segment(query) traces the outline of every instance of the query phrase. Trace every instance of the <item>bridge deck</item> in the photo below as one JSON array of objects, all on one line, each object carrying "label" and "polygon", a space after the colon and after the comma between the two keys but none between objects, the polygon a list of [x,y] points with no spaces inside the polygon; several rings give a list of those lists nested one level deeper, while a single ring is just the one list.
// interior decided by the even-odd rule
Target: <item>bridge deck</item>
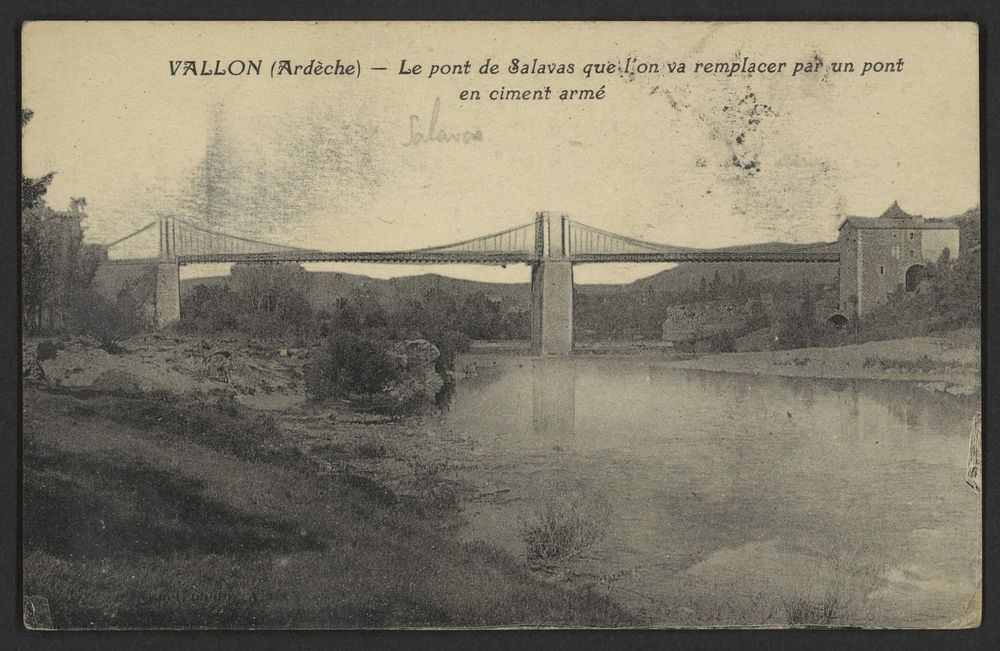
[{"label": "bridge deck", "polygon": [[[511,264],[529,264],[554,258],[547,258],[525,253],[453,252],[330,252],[297,250],[261,253],[220,253],[177,256],[172,260],[181,265],[215,263],[341,262],[391,264],[472,264],[505,266]],[[749,262],[772,262],[837,263],[841,256],[836,252],[810,252],[806,251],[764,252],[699,251],[695,252],[664,252],[577,254],[564,258],[576,264],[615,263]],[[113,264],[148,264],[156,262],[157,258],[109,260]]]},{"label": "bridge deck", "polygon": [[568,257],[573,263],[670,263],[693,262],[787,262],[832,263],[840,262],[839,252],[808,252],[804,251],[770,252],[697,251],[684,252],[613,253],[583,254],[574,254]]},{"label": "bridge deck", "polygon": [[524,253],[456,252],[429,252],[425,251],[403,252],[332,252],[297,250],[260,253],[231,253],[184,255],[176,257],[180,265],[203,263],[278,262],[336,262],[402,264],[471,264],[492,265],[529,264],[536,259],[532,254]]}]

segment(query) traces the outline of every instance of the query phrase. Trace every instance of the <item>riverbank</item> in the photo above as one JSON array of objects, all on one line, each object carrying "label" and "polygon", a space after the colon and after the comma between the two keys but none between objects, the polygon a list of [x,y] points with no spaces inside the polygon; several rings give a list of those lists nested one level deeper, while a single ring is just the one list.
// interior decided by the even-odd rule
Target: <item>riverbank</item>
[{"label": "riverbank", "polygon": [[28,387],[24,395],[24,594],[52,619],[39,625],[60,628],[331,628],[541,625],[584,626],[628,625],[636,622],[606,598],[545,582],[517,559],[483,542],[462,542],[456,533],[462,522],[457,506],[465,489],[445,475],[447,452],[427,453],[428,447],[461,445],[461,441],[435,438],[420,419],[389,420],[359,415],[339,408],[299,408],[263,413],[221,398],[173,394]]},{"label": "riverbank", "polygon": [[[836,346],[770,351],[695,354],[682,352],[663,342],[652,341],[618,342],[593,341],[577,342],[573,353],[579,356],[600,355],[636,357],[670,368],[726,373],[808,378],[878,380],[915,382],[925,389],[959,395],[974,395],[980,391],[981,364],[980,335],[979,330],[958,330],[931,337],[915,337]],[[462,357],[458,368],[459,376],[477,376],[507,357],[530,357],[530,342],[475,342],[470,352]]]},{"label": "riverbank", "polygon": [[980,334],[978,330],[960,330],[933,337],[919,337],[869,342],[832,347],[822,347],[775,351],[712,354],[668,361],[668,367],[728,373],[835,379],[861,379],[917,382],[926,388],[961,395],[970,395],[979,392],[981,363]]}]

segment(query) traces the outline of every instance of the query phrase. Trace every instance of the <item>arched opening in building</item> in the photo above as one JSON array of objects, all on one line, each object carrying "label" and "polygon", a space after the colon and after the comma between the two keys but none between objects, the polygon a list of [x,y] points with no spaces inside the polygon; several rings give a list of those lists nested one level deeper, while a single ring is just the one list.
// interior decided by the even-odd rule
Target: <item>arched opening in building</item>
[{"label": "arched opening in building", "polygon": [[849,319],[841,314],[834,314],[828,318],[827,322],[833,325],[837,330],[841,330],[849,325]]},{"label": "arched opening in building", "polygon": [[927,277],[927,269],[922,265],[916,264],[908,268],[905,274],[905,291],[910,292],[915,291],[923,280]]}]

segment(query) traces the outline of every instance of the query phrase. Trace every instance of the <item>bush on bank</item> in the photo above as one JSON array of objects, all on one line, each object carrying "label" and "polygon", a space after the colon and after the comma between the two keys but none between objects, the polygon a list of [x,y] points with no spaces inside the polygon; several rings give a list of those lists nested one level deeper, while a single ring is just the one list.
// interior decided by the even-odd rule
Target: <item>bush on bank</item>
[{"label": "bush on bank", "polygon": [[305,366],[305,380],[307,392],[315,398],[344,398],[358,394],[375,394],[383,391],[393,382],[399,380],[399,370],[385,347],[374,341],[349,332],[339,331],[330,335],[314,360]]},{"label": "bush on bank", "polygon": [[446,409],[455,391],[455,381],[452,372],[457,354],[469,350],[469,339],[458,332],[445,332],[426,339],[417,332],[403,338],[386,332],[370,331],[363,335],[347,331],[336,331],[326,337],[323,345],[304,369],[306,392],[315,399],[339,399],[351,401],[355,408],[391,415],[407,415],[433,408]]}]

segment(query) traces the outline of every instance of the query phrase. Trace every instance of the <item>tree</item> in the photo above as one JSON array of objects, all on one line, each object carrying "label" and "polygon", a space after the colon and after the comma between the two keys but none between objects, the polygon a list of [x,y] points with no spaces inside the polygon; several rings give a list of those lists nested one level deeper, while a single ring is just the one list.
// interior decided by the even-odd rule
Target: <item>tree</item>
[{"label": "tree", "polygon": [[500,329],[502,319],[500,313],[499,306],[495,304],[482,292],[477,292],[467,296],[463,302],[458,319],[458,329],[470,338],[477,339],[497,339],[501,337]]},{"label": "tree", "polygon": [[245,307],[252,312],[266,312],[287,315],[289,306],[294,305],[301,307],[301,300],[308,285],[309,277],[306,271],[300,265],[292,263],[278,263],[276,264],[237,264],[232,268],[231,281],[235,292],[245,303]]},{"label": "tree", "polygon": [[710,294],[712,299],[715,300],[719,298],[722,287],[722,282],[720,273],[717,268],[714,273],[713,278],[710,284]]},{"label": "tree", "polygon": [[816,307],[814,293],[814,287],[803,281],[800,287],[800,298],[797,308],[785,314],[779,319],[778,328],[778,345],[782,348],[797,348],[815,345],[819,339],[827,334],[827,325],[816,318]]},{"label": "tree", "polygon": [[354,325],[361,329],[373,329],[384,328],[388,321],[386,317],[385,310],[380,302],[371,291],[355,288],[349,298],[349,305],[354,318]]},{"label": "tree", "polygon": [[343,398],[355,394],[372,394],[380,391],[399,378],[399,371],[393,360],[381,344],[353,333],[340,331],[329,336],[321,352],[304,368],[306,391],[316,398]]},{"label": "tree", "polygon": [[181,327],[196,332],[200,331],[219,332],[238,329],[240,314],[246,303],[227,285],[213,285],[197,284],[182,300],[181,315],[182,313]]},{"label": "tree", "polygon": [[300,265],[292,263],[238,264],[233,266],[230,281],[235,300],[236,330],[257,338],[271,339],[291,333],[298,334],[312,330],[316,325],[315,316],[307,294],[310,276]]},{"label": "tree", "polygon": [[[54,171],[36,179],[21,176],[21,220],[23,316],[27,331],[32,332],[44,327],[51,329],[78,326],[91,291],[91,284],[103,254],[99,246],[83,244],[84,221],[87,216],[85,198],[72,198],[68,211],[56,211],[46,205],[44,197],[54,176]],[[24,108],[21,114],[21,127],[25,127],[33,117],[33,111]]]},{"label": "tree", "polygon": [[747,274],[744,268],[740,268],[736,275],[736,280],[733,295],[735,299],[745,300],[749,298],[750,294],[750,289],[747,282]]},{"label": "tree", "polygon": [[762,302],[760,299],[754,299],[750,305],[750,312],[748,322],[748,329],[751,331],[757,330],[769,326],[769,321]]},{"label": "tree", "polygon": [[[55,173],[49,173],[37,179],[21,177],[21,222],[23,319],[27,332],[34,332],[43,328],[82,331],[96,334],[110,348],[114,338],[133,334],[142,324],[141,300],[131,292],[135,287],[124,289],[113,302],[101,297],[92,285],[97,269],[106,254],[100,246],[84,244],[83,237],[87,203],[84,197],[72,197],[67,211],[57,211],[45,204],[44,196]],[[32,120],[33,112],[26,109],[21,114],[22,129]]]},{"label": "tree", "polygon": [[923,305],[921,311],[932,319],[932,329],[943,329],[959,327],[981,327],[981,262],[979,252],[975,251],[961,256],[951,264],[936,269],[920,298]]},{"label": "tree", "polygon": [[444,332],[459,329],[460,310],[454,294],[433,286],[425,292],[422,300],[419,304],[421,309],[419,314],[413,316],[410,320],[426,337],[433,340],[436,336]]},{"label": "tree", "polygon": [[41,202],[22,211],[22,285],[26,326],[31,332],[45,326],[52,329],[69,325],[66,321],[74,319],[81,302],[91,284],[103,254],[98,246],[83,244],[83,225],[86,215],[77,205],[76,211],[56,212]]},{"label": "tree", "polygon": [[[45,194],[54,176],[54,172],[49,173],[36,179],[29,178],[22,175],[21,180],[22,211],[36,206]],[[33,111],[24,108],[21,115],[21,124],[22,130],[33,117]]]}]

